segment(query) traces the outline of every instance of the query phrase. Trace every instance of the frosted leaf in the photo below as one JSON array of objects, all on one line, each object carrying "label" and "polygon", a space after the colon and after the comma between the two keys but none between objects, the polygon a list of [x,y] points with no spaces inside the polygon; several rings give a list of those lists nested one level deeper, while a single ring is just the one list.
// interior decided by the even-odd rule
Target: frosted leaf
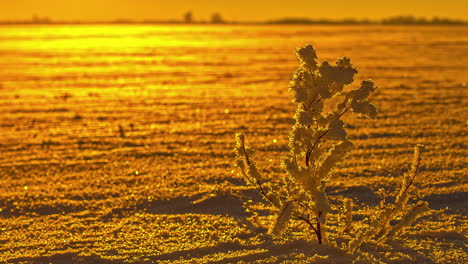
[{"label": "frosted leaf", "polygon": [[327,212],[331,210],[328,199],[324,191],[320,190],[316,190],[314,194],[316,211],[321,212],[320,217],[319,215],[318,219],[321,224],[324,224],[326,220],[325,216]]},{"label": "frosted leaf", "polygon": [[312,71],[307,70],[303,70],[304,74],[303,72],[302,78],[303,84],[309,92],[311,92],[314,86],[314,80],[313,73],[310,72]]},{"label": "frosted leaf", "polygon": [[259,180],[261,179],[259,178],[261,178],[259,173],[255,165],[253,164],[251,164],[247,169],[247,175],[254,179]]},{"label": "frosted leaf", "polygon": [[308,96],[307,90],[304,88],[299,88],[291,91],[293,91],[293,102],[299,103],[304,102],[306,102],[308,97],[307,94]]},{"label": "frosted leaf", "polygon": [[293,94],[293,102],[298,102],[298,103],[306,101],[308,97],[308,93],[307,88],[303,83],[303,81],[305,78],[305,72],[301,69],[299,69],[294,73],[289,85],[289,89]]},{"label": "frosted leaf", "polygon": [[342,140],[346,139],[347,134],[344,128],[344,122],[337,118],[334,119],[334,120],[330,122],[329,128],[328,132],[326,136],[331,139],[335,139]]},{"label": "frosted leaf", "polygon": [[315,120],[316,120],[320,117],[323,110],[324,104],[323,100],[317,103],[312,104],[311,108],[310,106],[310,111],[312,112],[314,119]]},{"label": "frosted leaf", "polygon": [[345,85],[342,83],[334,82],[336,83],[333,83],[329,86],[330,92],[332,96],[332,97],[338,94],[343,90]]},{"label": "frosted leaf", "polygon": [[251,148],[247,147],[244,148],[246,153],[248,156],[252,156],[255,152],[255,150]]},{"label": "frosted leaf", "polygon": [[313,123],[313,114],[311,110],[306,111],[303,109],[299,109],[301,110],[298,110],[295,116],[295,118],[299,124],[306,126],[314,124]]},{"label": "frosted leaf", "polygon": [[357,71],[352,65],[349,58],[345,57],[343,57],[338,59],[336,63],[337,67],[336,76],[334,76],[334,80],[337,82],[347,85],[352,83],[354,80],[354,76],[357,72]]},{"label": "frosted leaf", "polygon": [[279,235],[283,231],[291,217],[293,212],[293,203],[291,202],[286,202],[277,213],[276,216],[275,221],[273,221],[271,226],[269,230],[269,233],[275,235]]},{"label": "frosted leaf", "polygon": [[319,67],[320,79],[319,93],[325,98],[330,98],[342,91],[345,85],[352,83],[354,76],[358,71],[350,64],[349,58],[344,57],[337,60],[336,66],[331,65],[326,61],[322,62]]},{"label": "frosted leaf", "polygon": [[[345,56],[344,57],[338,58],[336,64],[338,67],[343,68],[354,68],[350,61],[350,58],[349,58]],[[356,72],[357,74],[357,69]]]},{"label": "frosted leaf", "polygon": [[294,126],[290,136],[290,145],[292,144],[295,153],[299,153],[306,150],[310,147],[311,147],[311,135],[310,131],[306,128],[302,126]]},{"label": "frosted leaf", "polygon": [[350,93],[346,94],[345,98],[339,103],[337,104],[335,109],[335,113],[341,113],[347,109],[347,108],[353,100],[352,97],[352,96],[354,96],[349,94],[356,91],[351,91]]},{"label": "frosted leaf", "polygon": [[316,52],[314,48],[311,44],[308,44],[304,47],[299,48],[296,50],[296,54],[300,61],[300,62],[305,64],[311,68],[311,69],[315,69],[317,67],[317,63],[316,61],[317,57]]},{"label": "frosted leaf", "polygon": [[336,74],[335,72],[336,68],[331,65],[330,65],[328,61],[324,61],[320,64],[319,69],[319,73],[323,80],[329,81],[333,81],[334,78]]},{"label": "frosted leaf", "polygon": [[325,129],[327,128],[330,122],[331,118],[332,118],[330,114],[325,115],[327,116],[320,116],[317,118],[317,122],[320,128]]},{"label": "frosted leaf", "polygon": [[331,65],[326,61],[324,61],[320,64],[319,69],[319,71],[321,78],[322,79],[324,83],[329,84],[335,82],[337,75],[338,75],[336,67],[335,67]]},{"label": "frosted leaf", "polygon": [[293,102],[303,102],[310,101],[313,96],[316,92],[314,91],[315,85],[313,74],[310,71],[303,68],[299,68],[294,73],[289,85],[289,89],[293,94]]},{"label": "frosted leaf", "polygon": [[354,75],[358,72],[353,68],[343,68],[345,69],[341,69],[338,71],[338,75],[335,78],[336,81],[343,84],[347,85],[352,83],[354,80]]},{"label": "frosted leaf", "polygon": [[313,165],[311,166],[318,166],[317,162],[318,163],[321,157],[322,158],[323,158],[325,153],[327,152],[327,148],[323,148],[319,146],[318,148],[317,146],[311,154],[309,158],[309,163]]},{"label": "frosted leaf", "polygon": [[327,99],[332,97],[332,94],[330,90],[329,83],[323,79],[320,79],[318,82],[316,87],[317,89],[318,94],[323,98]]},{"label": "frosted leaf", "polygon": [[296,176],[300,173],[299,169],[297,165],[294,161],[293,157],[288,156],[284,158],[282,164],[283,168],[292,176]]},{"label": "frosted leaf", "polygon": [[321,138],[327,133],[327,129],[321,128],[314,130],[311,132],[311,141],[314,142],[318,141]]},{"label": "frosted leaf", "polygon": [[357,89],[355,95],[354,94],[354,99],[358,101],[366,99],[371,94],[375,91],[377,87],[375,86],[373,81],[371,80],[365,80],[361,82],[361,86]]},{"label": "frosted leaf", "polygon": [[299,182],[302,184],[304,191],[308,192],[310,194],[308,195],[313,195],[319,187],[320,183],[320,182],[319,178],[315,175],[311,173],[309,173],[305,175],[307,176],[301,178]]},{"label": "frosted leaf", "polygon": [[245,163],[243,159],[238,158],[237,157],[235,161],[237,166],[241,168],[245,168]]},{"label": "frosted leaf", "polygon": [[334,75],[335,75],[334,71],[335,71],[334,67],[330,65],[327,61],[325,61],[320,64],[319,69],[320,79],[318,80],[317,91],[321,96],[323,98],[331,98],[332,95],[330,89],[330,84],[334,82]]},{"label": "frosted leaf", "polygon": [[344,140],[346,141],[341,141],[341,142],[334,145],[332,149],[328,152],[328,156],[326,157],[322,163],[320,168],[319,169],[319,176],[321,179],[325,179],[329,178],[330,174],[334,168],[335,165],[344,160],[348,153],[352,150],[354,146],[352,142],[348,140]]},{"label": "frosted leaf", "polygon": [[354,101],[351,105],[351,111],[355,112],[356,113],[360,115],[358,116],[363,116],[371,119],[375,118],[377,114],[377,110],[376,106],[370,103],[366,100],[367,101]]},{"label": "frosted leaf", "polygon": [[239,148],[244,146],[245,140],[245,135],[240,132],[238,132],[238,134],[237,132],[235,136],[236,138],[236,148]]}]

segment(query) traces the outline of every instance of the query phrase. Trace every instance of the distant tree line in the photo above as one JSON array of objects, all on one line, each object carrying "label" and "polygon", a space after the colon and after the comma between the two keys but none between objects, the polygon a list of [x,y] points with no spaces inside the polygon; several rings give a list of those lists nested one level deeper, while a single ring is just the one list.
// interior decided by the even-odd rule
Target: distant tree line
[{"label": "distant tree line", "polygon": [[444,18],[434,17],[431,19],[422,18],[418,18],[413,16],[395,16],[397,17],[392,17],[384,19],[380,22],[383,24],[444,24],[442,25],[449,24],[467,24],[467,21],[459,20]]},{"label": "distant tree line", "polygon": [[434,17],[431,19],[421,17],[409,16],[398,16],[386,18],[380,20],[360,19],[347,18],[342,20],[322,19],[296,18],[288,18],[273,20],[266,22],[268,24],[372,24],[395,25],[467,25],[468,21],[458,19],[454,19]]},{"label": "distant tree line", "polygon": [[335,24],[342,25],[371,24],[394,25],[468,25],[468,21],[457,19],[434,17],[430,19],[408,15],[406,16],[398,16],[386,18],[378,20],[346,18],[341,20],[325,19],[295,18],[286,18],[261,22],[240,22],[226,21],[220,13],[213,13],[209,20],[195,20],[192,11],[187,11],[183,15],[181,20],[174,19],[172,20],[163,20],[151,19],[143,20],[117,19],[110,21],[57,21],[53,20],[48,17],[42,17],[35,15],[30,19],[25,20],[7,21],[0,21],[0,24],[104,24],[108,23],[115,24],[290,24],[295,25],[306,24]]}]

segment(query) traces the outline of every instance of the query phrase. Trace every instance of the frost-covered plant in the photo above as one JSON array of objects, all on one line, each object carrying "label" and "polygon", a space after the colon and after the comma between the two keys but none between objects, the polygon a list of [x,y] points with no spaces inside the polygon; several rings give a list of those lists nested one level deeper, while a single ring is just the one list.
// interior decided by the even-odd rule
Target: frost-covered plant
[{"label": "frost-covered plant", "polygon": [[[297,109],[294,118],[295,122],[289,134],[289,153],[283,158],[282,165],[285,173],[280,182],[268,181],[262,177],[252,157],[252,150],[245,145],[245,136],[241,133],[236,133],[236,146],[234,150],[236,157],[236,163],[247,183],[255,187],[264,198],[271,203],[275,216],[268,232],[273,235],[279,235],[291,220],[299,220],[305,222],[315,234],[319,244],[327,243],[327,216],[332,210],[326,191],[326,187],[337,165],[342,162],[355,146],[348,138],[342,118],[348,113],[372,119],[377,115],[377,108],[368,101],[369,96],[377,89],[372,80],[364,80],[356,89],[344,90],[345,86],[351,84],[357,71],[347,57],[339,58],[333,66],[326,61],[318,63],[315,49],[310,44],[296,50],[299,61],[299,67],[294,73],[288,89],[293,93],[293,102],[297,103]],[[352,220],[352,200],[346,199],[344,205],[344,229],[342,233],[354,233],[354,237],[345,247],[346,251],[353,253],[366,241],[382,241],[404,230],[404,228],[428,210],[427,202],[419,202],[412,206],[408,205],[409,196],[408,191],[412,185],[420,162],[420,147],[417,146],[411,171],[404,177],[402,188],[397,197],[394,205],[390,206],[382,204],[371,217],[370,223],[358,231]],[[391,225],[391,220],[401,219],[398,223]],[[329,108],[333,110],[324,111]]]}]

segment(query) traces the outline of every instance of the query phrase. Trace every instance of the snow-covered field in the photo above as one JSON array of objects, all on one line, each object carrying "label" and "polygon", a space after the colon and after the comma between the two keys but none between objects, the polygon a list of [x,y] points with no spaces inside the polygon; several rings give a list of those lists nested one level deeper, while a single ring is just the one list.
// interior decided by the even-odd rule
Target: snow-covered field
[{"label": "snow-covered field", "polygon": [[255,210],[266,228],[271,221],[261,197],[237,175],[232,153],[235,132],[242,131],[247,135],[249,144],[257,149],[256,159],[260,168],[274,180],[284,174],[279,165],[285,152],[295,107],[287,91],[289,79],[297,64],[293,49],[310,42],[317,48],[319,58],[334,61],[337,57],[348,56],[359,71],[356,85],[363,79],[372,78],[379,87],[371,101],[381,109],[376,120],[352,119],[347,132],[357,148],[337,171],[327,190],[336,211],[344,198],[351,198],[363,210],[355,216],[357,220],[369,216],[369,208],[378,205],[382,196],[394,194],[405,171],[409,171],[414,144],[425,144],[421,167],[415,183],[420,199],[428,201],[433,211],[410,228],[408,234],[383,246],[367,245],[362,249],[370,258],[385,263],[468,263],[466,243],[468,224],[467,213],[468,27],[326,26],[148,26],[101,25],[97,26],[1,26],[0,34],[0,263],[351,263],[354,258],[327,246],[318,246],[310,233],[295,225],[281,239],[268,237],[263,229],[253,228],[248,219]]}]

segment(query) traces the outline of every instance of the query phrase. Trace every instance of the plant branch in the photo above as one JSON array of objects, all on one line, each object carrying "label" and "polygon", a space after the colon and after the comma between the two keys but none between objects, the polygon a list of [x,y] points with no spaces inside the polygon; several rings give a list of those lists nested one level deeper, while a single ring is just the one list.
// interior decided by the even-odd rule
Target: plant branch
[{"label": "plant branch", "polygon": [[309,219],[302,216],[297,216],[297,219],[301,220],[307,223],[309,226],[316,234],[318,237],[318,231],[315,227],[314,225],[317,223],[312,223]]},{"label": "plant branch", "polygon": [[338,116],[341,117],[351,108],[351,103],[350,105],[346,107],[346,109]]},{"label": "plant branch", "polygon": [[[257,179],[256,181],[250,178],[245,171],[244,168],[241,167],[241,171],[243,175],[250,183],[252,185],[260,192],[263,197],[273,204],[274,204],[272,200],[268,197],[266,192],[263,187],[260,180]],[[246,151],[245,146],[243,143],[242,148],[247,165],[249,166],[251,165],[250,162],[249,157]]]},{"label": "plant branch", "polygon": [[309,166],[310,156],[315,147],[317,146],[319,142],[329,131],[328,129],[327,131],[326,131],[320,136],[319,136],[310,149],[307,151],[306,156],[306,164],[307,168]]}]

